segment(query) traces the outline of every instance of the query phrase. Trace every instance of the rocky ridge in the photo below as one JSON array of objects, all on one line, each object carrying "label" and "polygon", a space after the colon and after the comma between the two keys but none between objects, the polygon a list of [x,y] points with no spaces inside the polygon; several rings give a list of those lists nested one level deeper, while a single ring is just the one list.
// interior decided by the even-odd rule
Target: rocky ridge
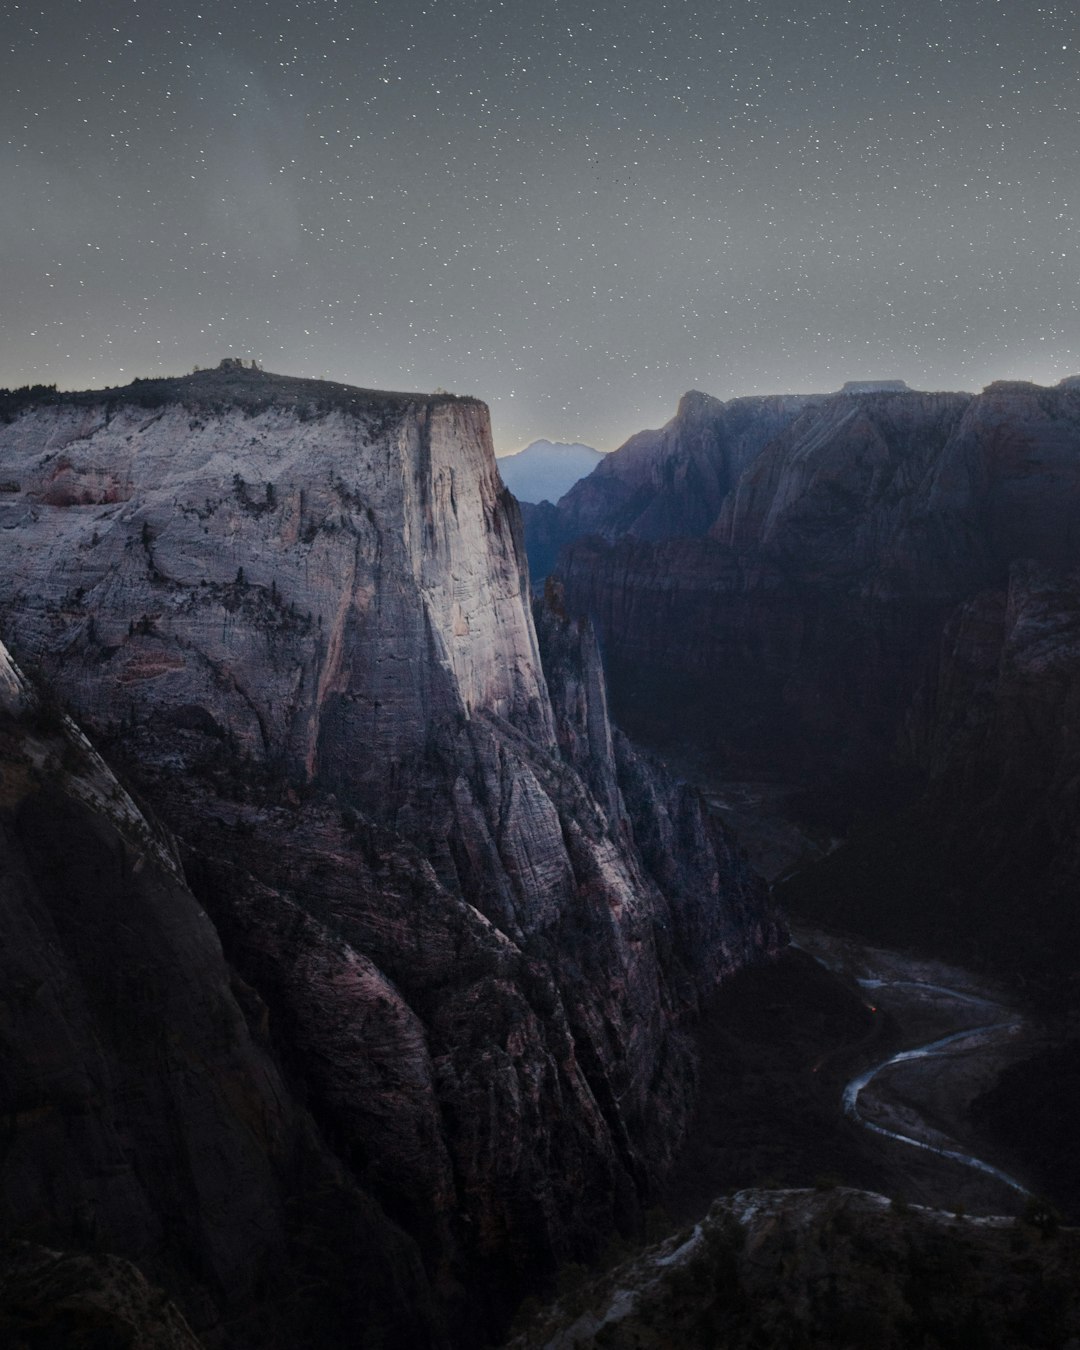
[{"label": "rocky ridge", "polygon": [[1057,1229],[1051,1215],[1033,1212],[1027,1222],[1000,1218],[971,1219],[921,1207],[892,1204],[881,1195],[839,1188],[821,1191],[740,1191],[715,1201],[705,1220],[588,1284],[545,1313],[508,1344],[508,1350],[657,1350],[676,1345],[688,1350],[768,1346],[786,1350],[873,1345],[888,1350],[930,1343],[951,1350],[1010,1350],[1067,1344],[1080,1333],[1080,1243],[1076,1229]]},{"label": "rocky ridge", "polygon": [[744,468],[754,460],[764,445],[815,399],[809,396],[749,397],[723,402],[695,390],[684,395],[674,418],[660,430],[642,431],[609,455],[587,477],[580,480],[555,507],[548,503],[524,509],[531,574],[535,583],[552,571],[560,548],[579,537],[594,534],[609,540],[625,535],[651,540],[706,532]]},{"label": "rocky ridge", "polygon": [[[450,396],[380,395],[230,369],[91,395],[8,398],[0,434],[0,629],[106,744],[166,823],[197,901],[191,923],[220,934],[247,1030],[283,1083],[281,1098],[306,1103],[321,1147],[360,1197],[401,1238],[379,1243],[397,1283],[366,1291],[384,1324],[413,1345],[436,1344],[438,1317],[453,1309],[458,1340],[481,1341],[520,1292],[568,1257],[589,1253],[615,1224],[632,1228],[649,1186],[678,1142],[692,1097],[693,1061],[679,1025],[727,972],[774,949],[780,938],[758,884],[695,800],[611,733],[594,639],[553,604],[532,624],[517,508],[498,480],[484,405]],[[138,1259],[135,1232],[117,1222],[106,1249]],[[216,1307],[231,1307],[239,1292],[224,1276]]]},{"label": "rocky ridge", "polygon": [[[861,894],[890,886],[869,858],[907,852],[923,890],[933,857],[937,913],[953,912],[949,954],[964,960],[988,944],[960,916],[986,890],[1003,896],[1008,875],[1021,907],[1038,901],[1051,921],[1035,945],[1065,949],[1073,907],[1063,898],[1078,873],[1070,787],[1076,764],[1069,727],[1075,671],[1070,598],[1080,557],[1080,406],[1075,380],[1051,388],[997,381],[978,395],[854,389],[805,403],[781,428],[771,427],[706,524],[697,491],[654,493],[672,519],[670,538],[641,537],[614,505],[567,547],[557,572],[569,611],[592,616],[604,654],[616,717],[633,735],[696,753],[728,777],[804,785],[817,828],[835,837],[861,817],[917,802],[934,842],[910,814],[897,822],[884,855],[874,834],[844,884],[848,920]],[[631,474],[639,452],[628,447],[604,463],[606,477]],[[833,857],[819,894],[839,888],[843,851]],[[1003,841],[1012,841],[1013,865],[997,868]],[[911,932],[875,930],[882,940],[910,940]],[[989,945],[1008,948],[1003,918]],[[909,850],[903,840],[911,829],[926,845]],[[583,499],[596,475],[574,491]]]}]

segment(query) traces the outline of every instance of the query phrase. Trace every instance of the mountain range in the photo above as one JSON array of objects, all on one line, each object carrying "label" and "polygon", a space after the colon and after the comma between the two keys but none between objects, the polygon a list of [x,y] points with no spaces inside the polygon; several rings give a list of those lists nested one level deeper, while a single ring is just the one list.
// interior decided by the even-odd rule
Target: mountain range
[{"label": "mountain range", "polygon": [[535,572],[554,572],[569,613],[590,616],[601,642],[617,721],[667,752],[696,756],[712,776],[788,785],[792,809],[825,838],[848,842],[789,886],[788,902],[895,942],[930,941],[954,957],[1022,964],[1031,977],[1052,980],[1074,971],[1080,850],[1075,797],[1080,765],[1071,728],[1080,668],[1075,635],[1080,534],[1080,396],[1072,378],[1053,388],[999,381],[976,395],[850,386],[836,395],[716,400],[689,393],[666,428],[634,437],[554,506],[525,514]]},{"label": "mountain range", "polygon": [[[0,390],[0,1120],[0,1340],[236,1350],[338,1346],[447,1350],[498,1343],[522,1299],[643,1238],[668,1176],[693,1193],[718,1156],[784,1163],[784,1120],[835,1131],[812,1157],[852,1143],[856,1124],[824,1116],[824,1077],[897,1033],[859,986],[790,947],[784,920],[747,847],[792,913],[1005,975],[1059,1029],[1077,1007],[1080,380],[930,395],[893,381],[853,382],[837,393],[722,400],[690,391],[667,427],[639,433],[554,502],[519,505],[499,474],[486,406],[473,398],[378,391],[280,376],[226,362],[216,370],[81,393]],[[536,1319],[519,1316],[519,1344],[895,1343],[917,1334],[947,1346],[1065,1343],[1077,1334],[1075,1238],[1040,1201],[1021,1219],[964,1218],[848,1190],[825,1180],[722,1197],[698,1226],[618,1264]],[[989,1120],[1043,1157],[1071,1206],[1071,1102],[1080,1098],[1075,1047],[1055,1033],[978,1097]],[[785,820],[783,857],[723,824],[725,783]],[[786,1082],[791,1103],[758,1102]]]}]

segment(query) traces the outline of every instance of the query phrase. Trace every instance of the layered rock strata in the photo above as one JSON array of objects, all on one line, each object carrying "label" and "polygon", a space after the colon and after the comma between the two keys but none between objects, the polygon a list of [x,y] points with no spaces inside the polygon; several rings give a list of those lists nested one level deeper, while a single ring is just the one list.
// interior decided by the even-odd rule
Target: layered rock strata
[{"label": "layered rock strata", "polygon": [[[1071,612],[1080,547],[1080,396],[1072,380],[1052,389],[1016,382],[995,383],[978,395],[854,389],[809,403],[784,427],[766,438],[703,529],[696,494],[688,494],[673,539],[640,538],[613,510],[565,552],[558,572],[569,611],[592,616],[603,648],[617,719],[635,735],[704,752],[714,773],[810,785],[815,824],[835,835],[856,818],[919,799],[922,783],[932,782],[919,813],[934,841],[908,816],[885,853],[901,852],[916,866],[907,891],[928,894],[924,863],[935,858],[936,898],[949,891],[955,939],[966,925],[970,941],[949,951],[966,957],[987,944],[960,915],[989,888],[996,895],[1010,876],[1021,908],[1039,897],[1049,905],[1046,943],[1060,949],[1070,908],[1058,899],[1079,876],[1071,817],[1071,706],[1075,672]],[[846,884],[852,907],[888,881],[869,861],[877,836]],[[845,854],[837,854],[820,889],[835,894]],[[1026,863],[1005,868],[989,861],[1006,848]],[[608,476],[619,474],[618,451],[603,465]],[[992,945],[1007,944],[1003,919]]]},{"label": "layered rock strata", "polygon": [[421,1255],[428,1296],[415,1300],[405,1282],[375,1300],[392,1323],[396,1301],[453,1310],[457,1338],[479,1342],[517,1295],[563,1259],[589,1252],[615,1223],[633,1226],[642,1198],[679,1139],[692,1095],[693,1062],[679,1025],[726,973],[768,951],[779,940],[758,885],[688,792],[645,763],[611,731],[591,634],[552,609],[542,617],[546,674],[530,614],[517,508],[498,480],[484,405],[450,396],[388,395],[231,370],[88,395],[8,398],[0,438],[0,624],[17,656],[34,664],[106,742],[174,833],[185,876],[217,930],[239,982],[247,1022],[350,1180]]},{"label": "layered rock strata", "polygon": [[743,471],[770,440],[816,400],[811,396],[749,397],[723,402],[694,390],[682,397],[675,417],[661,429],[640,432],[607,457],[560,500],[557,508],[546,502],[524,508],[531,575],[538,582],[553,570],[560,548],[579,537],[595,534],[609,541],[626,534],[646,541],[706,533]]}]

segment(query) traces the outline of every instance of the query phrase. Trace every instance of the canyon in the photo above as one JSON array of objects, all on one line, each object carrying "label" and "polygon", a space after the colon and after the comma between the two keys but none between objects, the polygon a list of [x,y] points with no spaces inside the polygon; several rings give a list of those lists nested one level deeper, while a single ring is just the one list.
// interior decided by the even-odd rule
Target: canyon
[{"label": "canyon", "polygon": [[0,397],[0,631],[6,644],[2,820],[12,933],[4,945],[3,1114],[10,1132],[0,1176],[4,1235],[32,1252],[109,1253],[161,1289],[206,1346],[485,1344],[520,1298],[566,1261],[593,1255],[615,1229],[630,1233],[685,1133],[696,1076],[687,1023],[730,974],[779,950],[785,938],[762,883],[700,799],[612,728],[596,639],[553,598],[532,614],[518,508],[498,479],[485,406],[469,398],[382,393],[223,365],[219,370],[76,395],[29,389]]},{"label": "canyon", "polygon": [[[225,364],[215,370],[80,394],[40,388],[0,392],[0,837],[5,902],[0,953],[1,1333],[136,1327],[146,1347],[473,1347],[500,1341],[520,1301],[654,1227],[656,1203],[694,1225],[518,1329],[523,1344],[687,1343],[716,1334],[897,1336],[916,1324],[959,1346],[986,1304],[1048,1336],[1077,1321],[1069,1301],[1035,1307],[1025,1272],[1063,1289],[1077,1257],[1051,1209],[1020,1213],[1037,1182],[1071,1215],[1078,1199],[1048,1086],[1071,1092],[1077,867],[1076,716],[1080,389],[999,383],[979,394],[922,394],[894,381],[849,384],[837,393],[721,400],[687,393],[667,427],[635,436],[554,504],[518,505],[499,478],[485,405],[472,398],[365,390]],[[867,1271],[897,1264],[898,1281],[866,1295]],[[800,922],[795,949],[764,877]],[[938,1267],[963,1274],[962,1300],[930,1278]],[[925,962],[913,949],[979,968],[977,977]],[[831,1298],[799,1312],[824,1278]],[[806,920],[861,933],[847,943]]]},{"label": "canyon", "polygon": [[1075,1230],[1055,1230],[1040,1219],[974,1218],[922,1206],[892,1203],[883,1196],[837,1187],[813,1190],[743,1189],[718,1199],[702,1220],[602,1275],[595,1276],[550,1309],[523,1322],[509,1350],[665,1350],[672,1346],[704,1350],[720,1345],[738,1350],[767,1345],[778,1350],[828,1350],[836,1346],[872,1346],[895,1350],[928,1343],[963,1350],[1031,1350],[1049,1344],[1066,1345],[1077,1324],[1080,1251]]},{"label": "canyon", "polygon": [[1053,388],[999,381],[977,395],[851,384],[837,394],[722,402],[688,394],[666,428],[633,437],[555,507],[526,515],[535,570],[553,575],[569,613],[590,616],[603,651],[616,721],[731,798],[741,791],[800,824],[807,849],[757,860],[774,874],[815,858],[779,894],[801,914],[854,927],[883,943],[923,943],[956,960],[1016,965],[1053,1000],[1074,985],[1080,837],[1076,829],[1076,604],[1080,542],[1080,394],[1071,378]]}]

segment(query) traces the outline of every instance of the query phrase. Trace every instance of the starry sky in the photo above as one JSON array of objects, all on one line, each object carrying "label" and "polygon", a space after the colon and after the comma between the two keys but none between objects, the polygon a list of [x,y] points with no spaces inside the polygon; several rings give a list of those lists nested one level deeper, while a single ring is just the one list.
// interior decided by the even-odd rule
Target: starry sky
[{"label": "starry sky", "polygon": [[922,388],[978,388],[995,377],[1053,381],[1080,368],[1080,24],[1073,4],[1014,0],[380,0],[0,0],[0,386],[42,381],[76,389],[186,371],[230,355],[257,358],[266,369],[375,386],[478,394],[490,404],[499,453],[541,436],[611,448],[636,429],[662,424],[691,386],[716,395],[837,388],[843,380],[896,377]]}]

